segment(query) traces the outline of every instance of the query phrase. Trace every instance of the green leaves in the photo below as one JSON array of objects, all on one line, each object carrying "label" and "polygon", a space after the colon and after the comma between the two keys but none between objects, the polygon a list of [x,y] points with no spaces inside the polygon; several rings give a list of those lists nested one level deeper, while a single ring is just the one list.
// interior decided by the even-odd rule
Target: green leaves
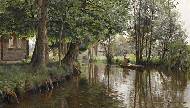
[{"label": "green leaves", "polygon": [[[60,1],[52,0],[54,1],[50,1],[49,7],[50,5],[49,15],[50,23],[55,23],[51,20],[55,20],[59,22],[60,23],[52,24],[54,27],[50,26],[52,27],[48,30],[53,34],[54,33],[56,34],[53,36],[59,36],[59,32],[57,32],[57,30],[59,31],[61,26],[59,25],[64,25],[64,38],[71,38],[73,42],[74,41],[78,40],[83,41],[86,37],[94,39],[98,39],[98,40],[108,35],[112,35],[122,31],[123,30],[126,19],[127,8],[126,8],[128,4],[125,3],[129,3],[124,0],[117,1],[113,0],[108,1],[102,0],[87,0],[89,1],[83,0],[78,0],[72,1],[64,0]],[[124,6],[125,4],[125,7],[121,7]]]},{"label": "green leaves", "polygon": [[[21,0],[5,0],[3,3],[4,7],[3,5],[3,11],[0,14],[0,32],[1,35],[10,35],[10,33],[15,32],[19,35],[25,35],[29,33],[34,32],[35,24],[36,24],[35,19],[32,14],[33,11],[32,10],[31,5],[33,4],[29,4],[29,0],[28,2]],[[1,8],[2,6],[2,5],[0,5]]]}]

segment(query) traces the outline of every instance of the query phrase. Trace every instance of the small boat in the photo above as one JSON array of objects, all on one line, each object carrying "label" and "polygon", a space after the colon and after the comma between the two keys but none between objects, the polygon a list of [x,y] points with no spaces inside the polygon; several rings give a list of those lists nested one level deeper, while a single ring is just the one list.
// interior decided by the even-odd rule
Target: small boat
[{"label": "small boat", "polygon": [[142,65],[131,64],[127,64],[123,65],[125,64],[121,64],[119,65],[123,68],[135,69],[133,70],[138,69],[143,69],[145,67]]}]

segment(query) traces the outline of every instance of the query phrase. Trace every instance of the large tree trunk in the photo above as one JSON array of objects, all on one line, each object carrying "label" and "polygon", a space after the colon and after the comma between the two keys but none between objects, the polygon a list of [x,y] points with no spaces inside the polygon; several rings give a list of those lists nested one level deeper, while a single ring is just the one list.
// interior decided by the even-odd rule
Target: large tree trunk
[{"label": "large tree trunk", "polygon": [[81,44],[77,43],[71,43],[69,49],[67,53],[62,61],[62,64],[65,68],[67,72],[72,73],[73,73],[74,66],[78,56],[79,52],[79,45]]},{"label": "large tree trunk", "polygon": [[47,28],[47,7],[48,1],[46,0],[39,0],[37,1],[38,7],[38,16],[39,20],[38,25],[38,33],[37,35],[35,49],[32,57],[31,64],[32,66],[36,68],[41,68],[45,67],[48,62],[49,56],[48,45]]}]

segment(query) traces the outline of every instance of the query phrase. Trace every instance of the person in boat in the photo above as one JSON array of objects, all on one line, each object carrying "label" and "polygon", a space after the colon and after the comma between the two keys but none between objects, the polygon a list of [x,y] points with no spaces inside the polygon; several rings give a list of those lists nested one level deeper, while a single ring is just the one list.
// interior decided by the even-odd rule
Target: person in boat
[{"label": "person in boat", "polygon": [[130,61],[127,53],[128,52],[124,53],[123,57],[124,55],[124,65],[129,65]]}]

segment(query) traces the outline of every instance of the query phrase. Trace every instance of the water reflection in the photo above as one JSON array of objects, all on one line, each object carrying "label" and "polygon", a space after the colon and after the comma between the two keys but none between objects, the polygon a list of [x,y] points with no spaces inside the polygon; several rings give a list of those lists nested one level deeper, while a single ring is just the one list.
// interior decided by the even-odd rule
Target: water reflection
[{"label": "water reflection", "polygon": [[70,93],[68,94],[72,94],[71,95],[67,97],[67,101],[69,102],[69,108],[80,108],[79,95],[80,94],[79,91],[79,77],[74,77],[71,85]]},{"label": "water reflection", "polygon": [[89,77],[88,75],[89,83],[90,84],[92,85],[97,83],[98,79],[97,80],[98,76],[98,70],[99,72],[98,68],[99,70],[98,66],[91,63],[89,64],[88,65],[88,69]]},{"label": "water reflection", "polygon": [[110,88],[110,75],[111,69],[111,65],[106,65],[104,75],[107,76],[107,89],[109,92]]},{"label": "water reflection", "polygon": [[182,84],[184,81],[184,79],[182,79],[175,74],[168,76],[165,75],[160,72],[158,72],[150,73],[150,71],[140,72],[137,71],[135,79],[135,91],[134,106],[132,107],[136,108],[135,107],[143,108],[141,107],[150,108],[182,108],[183,106],[183,97],[184,86],[179,84]]},{"label": "water reflection", "polygon": [[112,95],[118,95],[117,99],[121,100],[125,103],[125,107],[134,108],[182,108],[187,107],[188,103],[189,102],[183,99],[186,98],[184,94],[185,91],[187,86],[187,82],[186,73],[180,72],[166,72],[155,70],[149,70],[151,69],[143,70],[138,70],[134,71],[126,69],[122,69],[115,66],[112,66],[108,65],[104,67],[98,66],[100,68],[105,68],[103,69],[98,69],[101,70],[105,70],[103,74],[101,71],[98,72],[99,76],[99,81],[103,82],[106,87],[113,91],[109,94]]},{"label": "water reflection", "polygon": [[68,82],[61,88],[55,90],[49,93],[43,94],[39,96],[33,96],[19,104],[20,105],[10,105],[2,108],[184,108],[190,107],[190,83],[187,79],[187,74],[182,72],[164,72],[166,71],[148,69],[146,70],[133,70],[125,69],[112,65],[96,64],[90,63],[92,64],[84,64],[82,68],[82,75],[79,77],[73,77],[72,81]]}]

